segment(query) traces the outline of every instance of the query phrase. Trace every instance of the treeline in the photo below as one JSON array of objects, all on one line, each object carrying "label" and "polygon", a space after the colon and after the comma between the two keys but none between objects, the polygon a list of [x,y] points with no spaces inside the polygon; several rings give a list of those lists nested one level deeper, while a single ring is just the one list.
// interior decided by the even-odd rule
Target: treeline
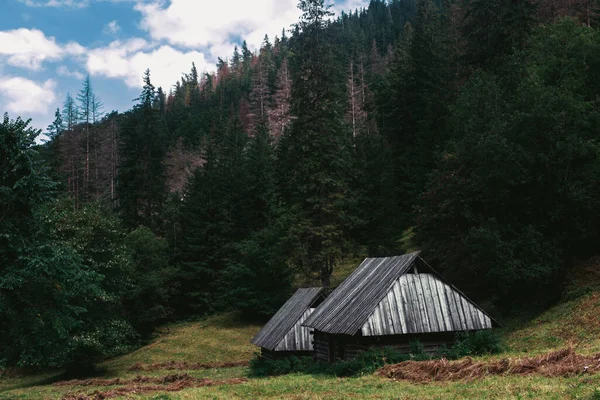
[{"label": "treeline", "polygon": [[48,170],[43,169],[32,147],[36,133],[19,121],[4,120],[0,142],[2,169],[0,229],[0,360],[7,364],[40,365],[75,364],[122,351],[166,321],[234,309],[251,318],[270,316],[286,299],[292,286],[302,283],[329,285],[333,270],[348,257],[395,255],[418,247],[436,268],[470,294],[505,310],[548,303],[559,295],[569,266],[576,260],[597,252],[600,233],[599,93],[600,34],[596,26],[596,2],[558,0],[372,1],[368,8],[333,18],[322,0],[301,0],[302,17],[292,30],[268,39],[255,54],[245,44],[227,60],[219,59],[216,73],[200,74],[195,67],[169,90],[154,87],[147,70],[143,90],[130,112],[105,114],[88,78],[76,99],[69,96],[49,130],[52,141],[38,149]]}]

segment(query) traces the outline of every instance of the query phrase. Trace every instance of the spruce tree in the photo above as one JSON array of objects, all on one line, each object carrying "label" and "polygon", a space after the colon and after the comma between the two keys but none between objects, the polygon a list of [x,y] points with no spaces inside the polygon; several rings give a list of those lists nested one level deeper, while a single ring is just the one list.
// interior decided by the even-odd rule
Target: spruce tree
[{"label": "spruce tree", "polygon": [[144,77],[144,87],[137,104],[124,119],[121,129],[121,137],[122,145],[121,150],[122,158],[119,173],[119,202],[121,214],[126,226],[133,229],[140,225],[144,225],[156,232],[161,230],[161,216],[162,206],[166,195],[165,186],[165,175],[163,162],[165,155],[166,124],[159,110],[155,88],[150,81],[150,71],[146,70]]},{"label": "spruce tree", "polygon": [[65,124],[65,130],[71,131],[77,123],[78,119],[78,112],[77,107],[74,100],[70,94],[67,94],[65,101],[63,105],[62,114],[62,118]]},{"label": "spruce tree", "polygon": [[302,0],[299,5],[302,16],[297,28],[302,31],[303,39],[297,43],[294,51],[296,76],[292,92],[292,109],[296,117],[280,148],[281,195],[288,208],[294,210],[297,220],[292,229],[299,239],[295,262],[303,271],[320,279],[323,285],[328,286],[333,269],[344,253],[347,246],[348,215],[346,211],[348,166],[351,134],[345,127],[343,120],[343,81],[334,65],[333,49],[327,40],[325,31],[331,12],[322,0]]},{"label": "spruce tree", "polygon": [[474,67],[492,68],[515,50],[519,50],[533,27],[536,8],[535,3],[530,0],[464,0],[463,6],[465,14],[463,33],[467,41],[467,61]]},{"label": "spruce tree", "polygon": [[183,216],[179,252],[177,258],[178,269],[177,278],[179,284],[181,295],[176,303],[179,313],[190,315],[200,315],[215,311],[218,306],[215,294],[224,264],[223,260],[228,237],[232,229],[227,207],[226,194],[219,176],[218,153],[218,143],[214,134],[210,134],[204,146],[204,165],[196,170],[186,189],[186,194],[182,210]]},{"label": "spruce tree", "polygon": [[64,127],[63,121],[60,109],[58,107],[55,112],[55,118],[53,122],[47,127],[47,130],[46,135],[50,138],[48,139],[52,140],[61,135],[61,134],[65,128]]}]

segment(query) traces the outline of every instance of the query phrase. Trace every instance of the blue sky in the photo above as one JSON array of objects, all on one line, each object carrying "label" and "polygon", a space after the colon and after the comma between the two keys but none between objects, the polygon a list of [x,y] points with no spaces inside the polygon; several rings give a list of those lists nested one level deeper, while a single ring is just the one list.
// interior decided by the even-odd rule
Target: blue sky
[{"label": "blue sky", "polygon": [[[76,94],[84,77],[89,74],[96,92],[104,102],[106,110],[128,110],[141,89],[141,77],[145,68],[150,68],[154,85],[169,88],[184,73],[189,71],[193,61],[201,72],[214,70],[217,57],[227,58],[241,38],[245,38],[252,49],[257,49],[266,33],[272,38],[297,20],[300,13],[296,6],[297,0],[57,0],[0,0],[0,113],[8,112],[11,117],[33,118],[33,127],[44,129],[53,119],[55,108],[61,107],[67,93]],[[339,11],[365,6],[369,0],[337,0],[333,7]]]}]

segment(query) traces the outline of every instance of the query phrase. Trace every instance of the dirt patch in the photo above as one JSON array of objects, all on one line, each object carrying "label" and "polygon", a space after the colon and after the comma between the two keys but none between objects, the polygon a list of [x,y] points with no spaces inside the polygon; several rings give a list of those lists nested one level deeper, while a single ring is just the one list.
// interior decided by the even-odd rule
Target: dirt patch
[{"label": "dirt patch", "polygon": [[95,380],[73,381],[62,382],[55,384],[58,386],[121,386],[103,391],[97,390],[91,393],[70,393],[64,396],[61,400],[101,400],[124,396],[130,394],[142,394],[156,392],[175,392],[190,388],[194,388],[210,386],[242,384],[248,381],[246,378],[237,378],[226,380],[199,379],[186,374],[176,374],[163,377],[147,377],[139,376],[131,380]]},{"label": "dirt patch", "polygon": [[447,381],[470,380],[481,378],[492,375],[539,375],[547,377],[566,377],[585,374],[595,374],[600,372],[600,353],[592,356],[585,356],[576,354],[573,348],[552,352],[542,356],[522,358],[510,358],[484,362],[476,362],[468,357],[462,360],[451,362],[445,359],[432,361],[409,361],[394,365],[385,366],[376,373],[380,376],[400,380],[406,380],[418,383],[427,383],[433,381]]},{"label": "dirt patch", "polygon": [[129,371],[144,371],[167,370],[201,370],[221,368],[243,367],[249,365],[249,360],[244,361],[223,363],[190,363],[173,361],[149,364],[137,363],[128,368]]}]

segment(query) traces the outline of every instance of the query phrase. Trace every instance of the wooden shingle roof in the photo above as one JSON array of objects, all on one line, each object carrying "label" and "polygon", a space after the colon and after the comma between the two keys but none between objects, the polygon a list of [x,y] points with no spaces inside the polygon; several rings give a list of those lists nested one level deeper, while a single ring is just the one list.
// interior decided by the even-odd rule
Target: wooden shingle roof
[{"label": "wooden shingle roof", "polygon": [[[419,257],[419,251],[398,257],[378,258],[368,258],[313,312],[303,325],[325,333],[354,335],[360,332],[365,336],[442,332],[485,329],[490,329],[494,320],[453,286],[444,281],[440,276]],[[417,265],[428,273],[414,274],[406,274]]]},{"label": "wooden shingle roof", "polygon": [[296,323],[300,320],[316,301],[321,298],[323,290],[320,286],[313,288],[304,288],[298,289],[295,293],[278,311],[256,335],[251,342],[256,345],[270,350],[274,350],[292,329]]},{"label": "wooden shingle roof", "polygon": [[378,304],[386,294],[394,281],[411,267],[418,256],[418,252],[397,257],[381,258],[368,258],[348,277],[344,280],[312,314],[303,325],[326,333],[354,335],[363,325]]}]

